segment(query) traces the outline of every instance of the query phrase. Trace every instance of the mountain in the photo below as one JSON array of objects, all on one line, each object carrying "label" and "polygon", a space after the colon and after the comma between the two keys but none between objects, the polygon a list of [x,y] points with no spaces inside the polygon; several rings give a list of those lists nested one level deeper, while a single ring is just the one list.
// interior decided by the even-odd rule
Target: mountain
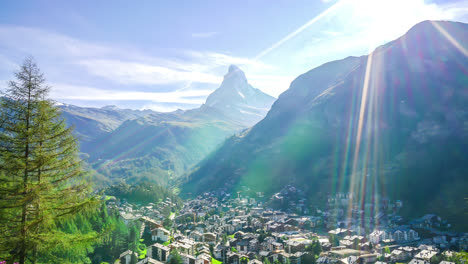
[{"label": "mountain", "polygon": [[338,192],[351,192],[356,208],[372,202],[379,197],[402,200],[405,204],[403,214],[413,216],[429,213],[439,214],[459,228],[468,228],[467,223],[463,221],[466,211],[465,198],[468,187],[468,51],[468,24],[442,21],[425,21],[414,26],[403,36],[376,49],[369,56],[351,57],[327,63],[301,75],[292,82],[289,89],[280,95],[265,118],[249,130],[234,136],[185,175],[187,181],[183,186],[183,192],[201,193],[210,190],[236,191],[245,186],[252,190],[273,194],[287,184],[299,186],[306,192],[311,203],[323,208],[328,197]]},{"label": "mountain", "polygon": [[[88,160],[96,171],[110,179],[124,179],[130,183],[145,180],[167,185],[192,166],[200,161],[227,138],[253,125],[264,117],[275,99],[248,84],[245,74],[236,66],[230,66],[220,87],[209,96],[205,104],[199,108],[185,111],[179,110],[168,113],[163,113],[140,111],[131,111],[115,109],[89,109],[67,117],[70,123],[76,124],[78,132],[91,140],[84,145],[83,151],[90,155]],[[76,122],[84,119],[83,123]],[[71,113],[68,109],[65,113]]]},{"label": "mountain", "polygon": [[68,124],[75,126],[75,133],[80,140],[81,150],[86,153],[91,146],[89,144],[99,137],[111,132],[119,126],[125,121],[142,117],[154,112],[150,110],[141,110],[121,109],[114,106],[107,106],[100,108],[81,107],[67,104],[62,104],[58,106]]},{"label": "mountain", "polygon": [[215,108],[231,119],[241,122],[244,126],[249,127],[261,120],[269,110],[275,98],[264,93],[248,84],[245,74],[236,65],[231,65],[220,87],[207,97],[205,106]]}]

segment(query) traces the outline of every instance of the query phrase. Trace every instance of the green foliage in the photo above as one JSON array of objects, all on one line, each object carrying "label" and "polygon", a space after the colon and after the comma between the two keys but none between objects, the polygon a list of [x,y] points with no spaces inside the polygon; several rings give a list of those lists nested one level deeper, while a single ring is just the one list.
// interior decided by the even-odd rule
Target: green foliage
[{"label": "green foliage", "polygon": [[212,257],[211,259],[211,263],[214,264],[220,264],[224,263]]},{"label": "green foliage", "polygon": [[313,254],[309,252],[307,253],[302,256],[302,260],[301,263],[308,264],[315,264],[316,262],[315,254],[314,256]]},{"label": "green foliage", "polygon": [[146,258],[147,250],[146,245],[142,243],[139,242],[138,244],[137,251],[139,258],[140,259]]},{"label": "green foliage", "polygon": [[[145,205],[149,203],[156,203],[161,200],[165,200],[167,198],[171,198],[171,200],[177,204],[180,204],[181,202],[180,198],[171,191],[165,188],[154,183],[148,182],[141,182],[135,185],[131,185],[121,182],[121,183],[113,185],[106,189],[105,192],[107,195],[111,195],[116,197],[120,199],[126,199],[129,203],[141,204]],[[168,213],[170,213],[170,208]]]},{"label": "green foliage", "polygon": [[387,246],[385,246],[384,251],[385,253],[390,254],[391,252],[389,247]]},{"label": "green foliage", "polygon": [[231,251],[237,253],[238,252],[236,248],[232,247],[231,246]]},{"label": "green foliage", "polygon": [[[42,74],[32,58],[27,58],[21,67],[20,71],[15,74],[16,79],[11,81],[0,103],[0,194],[0,231],[3,237],[0,243],[0,257],[11,261],[16,260],[22,264],[28,259],[34,262],[44,255],[57,250],[70,252],[89,248],[96,239],[98,233],[90,232],[84,234],[77,232],[72,225],[56,228],[62,223],[82,212],[93,209],[98,202],[91,194],[91,189],[78,154],[77,142],[72,133],[72,128],[68,128],[60,113],[52,101],[47,98],[49,89]],[[66,262],[58,257],[51,262]]]},{"label": "green foliage", "polygon": [[442,261],[445,260],[444,256],[442,255],[436,255],[432,257],[430,261],[431,264],[438,264]]},{"label": "green foliage", "polygon": [[157,114],[144,116],[134,120],[128,120],[124,122],[116,129],[105,136],[96,139],[99,143],[99,149],[92,146],[87,148],[92,163],[94,168],[100,168],[98,172],[112,180],[119,179],[124,179],[129,183],[137,183],[142,181],[151,182],[161,185],[167,186],[175,181],[189,168],[197,163],[210,152],[228,136],[245,127],[235,122],[229,122],[219,117],[218,112],[198,111],[192,111],[187,113],[173,113],[166,115]]},{"label": "green foliage", "polygon": [[458,253],[457,253],[453,256],[449,258],[449,261],[454,262],[457,264],[464,264],[468,263],[468,253],[463,251]]},{"label": "green foliage", "polygon": [[175,250],[172,250],[169,256],[169,260],[168,264],[182,264],[182,260],[177,250],[173,249]]}]

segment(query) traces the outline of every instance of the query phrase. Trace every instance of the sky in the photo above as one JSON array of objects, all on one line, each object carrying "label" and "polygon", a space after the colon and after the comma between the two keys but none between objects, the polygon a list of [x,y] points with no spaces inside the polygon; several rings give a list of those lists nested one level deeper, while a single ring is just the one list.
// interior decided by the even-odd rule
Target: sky
[{"label": "sky", "polygon": [[234,64],[242,69],[253,86],[277,98],[296,77],[326,62],[352,56],[366,55],[378,46],[401,36],[415,24],[424,20],[448,20],[468,22],[468,0],[441,1],[407,0],[242,0],[232,1],[207,0],[195,1],[154,1],[150,0],[132,1],[109,0],[93,1],[26,0],[22,1],[0,1],[0,89],[5,89],[26,56],[33,56],[44,73],[48,83],[52,87],[50,96],[59,102],[81,106],[100,107],[107,105],[115,105],[122,108],[149,109],[166,112],[178,109],[191,109],[203,104],[207,96],[220,85],[229,65]]}]

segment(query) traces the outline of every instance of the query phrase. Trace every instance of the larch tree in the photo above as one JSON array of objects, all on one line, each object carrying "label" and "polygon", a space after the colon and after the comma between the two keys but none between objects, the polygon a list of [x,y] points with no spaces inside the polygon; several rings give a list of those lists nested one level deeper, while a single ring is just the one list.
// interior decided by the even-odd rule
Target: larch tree
[{"label": "larch tree", "polygon": [[78,155],[78,145],[71,128],[67,126],[59,111],[48,97],[49,89],[42,74],[33,59],[29,57],[24,62],[12,81],[8,82],[8,87],[1,98],[0,107],[0,233],[3,237],[0,241],[0,258],[22,263],[36,263],[41,256],[41,252],[47,252],[54,248],[90,243],[94,236],[65,233],[56,228],[56,223],[96,205],[97,201],[93,198],[87,175],[82,168],[82,162]]}]

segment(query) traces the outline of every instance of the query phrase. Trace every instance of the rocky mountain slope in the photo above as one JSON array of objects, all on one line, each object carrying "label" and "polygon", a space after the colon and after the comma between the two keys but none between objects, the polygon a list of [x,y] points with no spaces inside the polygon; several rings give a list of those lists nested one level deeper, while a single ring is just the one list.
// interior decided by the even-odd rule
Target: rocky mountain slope
[{"label": "rocky mountain slope", "polygon": [[89,143],[94,141],[97,138],[103,135],[111,132],[121,125],[124,121],[139,118],[155,112],[150,110],[146,110],[140,111],[141,110],[122,109],[112,106],[107,106],[100,108],[82,107],[66,104],[62,104],[57,107],[59,107],[68,124],[75,126],[75,132],[80,141],[82,151],[87,152],[89,148]]},{"label": "rocky mountain slope", "polygon": [[215,108],[221,112],[227,117],[243,124],[244,126],[249,127],[255,124],[262,119],[263,119],[269,110],[275,98],[264,93],[248,84],[245,74],[239,68],[234,65],[231,65],[220,87],[207,97],[205,106]]},{"label": "rocky mountain slope", "polygon": [[265,118],[248,131],[232,137],[220,148],[199,164],[192,172],[184,176],[187,182],[183,187],[184,192],[201,192],[217,189],[235,190],[245,186],[253,190],[274,193],[286,184],[291,183],[305,189],[311,202],[323,205],[329,195],[338,192],[352,192],[356,206],[375,201],[375,196],[403,200],[407,215],[431,212],[441,215],[459,227],[468,225],[462,221],[466,212],[465,198],[468,187],[468,35],[468,24],[440,21],[426,21],[416,25],[400,38],[378,48],[368,56],[352,57],[324,64],[296,78],[274,104]]},{"label": "rocky mountain slope", "polygon": [[130,183],[145,180],[167,185],[192,166],[200,161],[227,138],[255,124],[265,116],[275,99],[248,84],[245,74],[236,66],[230,66],[221,86],[209,96],[206,103],[199,108],[185,111],[180,110],[168,113],[160,113],[147,110],[143,111],[118,109],[110,107],[97,109],[68,106],[63,106],[62,110],[69,123],[75,125],[77,133],[81,137],[82,151],[89,155],[88,161],[97,172],[112,180],[119,179],[124,179]]}]

